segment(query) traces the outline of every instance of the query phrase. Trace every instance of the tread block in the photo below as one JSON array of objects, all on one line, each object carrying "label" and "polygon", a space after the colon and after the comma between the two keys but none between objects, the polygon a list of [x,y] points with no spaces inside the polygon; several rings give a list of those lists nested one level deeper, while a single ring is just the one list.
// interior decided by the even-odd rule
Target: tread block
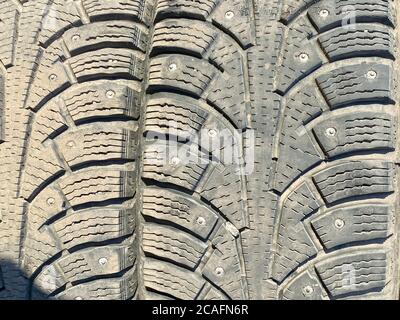
[{"label": "tread block", "polygon": [[234,164],[235,165],[228,165],[222,168],[218,167],[214,167],[214,168],[201,189],[201,195],[218,209],[238,230],[246,226],[248,220],[247,213],[246,202],[243,198],[242,187],[243,178],[238,171],[238,166]]},{"label": "tread block", "polygon": [[13,2],[6,0],[0,0],[0,14],[1,18],[0,27],[0,60],[5,66],[9,66],[13,63],[15,54],[16,31],[16,24],[19,18],[19,14],[16,6]]},{"label": "tread block", "polygon": [[65,120],[61,113],[59,103],[54,100],[52,100],[45,105],[36,113],[35,120],[32,125],[32,132],[31,134],[32,144],[40,148],[41,144],[45,143],[46,140],[50,139],[64,131],[68,129],[68,125]]},{"label": "tread block", "polygon": [[394,171],[393,164],[383,161],[353,161],[335,165],[316,174],[313,178],[319,190],[324,198],[329,204],[339,200],[350,199],[353,197],[384,193],[388,193],[393,192]]},{"label": "tread block", "polygon": [[57,260],[53,263],[44,267],[42,271],[35,277],[34,282],[35,289],[42,295],[49,295],[60,288],[68,282],[76,283],[78,281],[84,281],[94,277],[105,276],[120,272],[133,266],[135,259],[133,248],[130,246],[121,246],[117,246],[88,248],[69,254]]},{"label": "tread block", "polygon": [[301,225],[297,226],[285,226],[281,224],[277,242],[278,249],[277,250],[274,262],[273,276],[276,281],[281,281],[291,273],[292,271],[305,262],[315,257],[317,253],[317,250],[313,242],[307,232],[304,226]]},{"label": "tread block", "polygon": [[32,202],[28,213],[30,218],[30,222],[33,228],[39,229],[43,225],[50,220],[56,215],[62,212],[66,209],[66,205],[64,196],[62,192],[54,186],[50,185],[45,188],[36,196]]},{"label": "tread block", "polygon": [[51,47],[45,50],[42,57],[35,76],[32,80],[31,87],[29,91],[26,103],[26,107],[36,111],[46,102],[57,94],[70,86],[72,82],[62,61],[64,55],[60,48],[57,47],[58,43],[54,43]]},{"label": "tread block", "polygon": [[325,286],[333,297],[337,298],[344,295],[351,296],[361,295],[365,292],[379,292],[384,288],[387,282],[387,255],[385,250],[359,250],[356,252],[338,255],[330,259],[316,264],[316,269]]},{"label": "tread block", "polygon": [[166,137],[169,135],[177,136],[179,142],[184,142],[198,144],[202,151],[207,152],[211,154],[216,163],[228,164],[235,163],[239,163],[241,136],[220,115],[215,112],[209,110],[208,106],[191,98],[184,97],[174,94],[169,94],[165,95],[161,93],[160,94],[152,95],[147,104],[145,119],[145,131],[147,131],[147,137],[152,136],[158,137],[158,133]]},{"label": "tread block", "polygon": [[33,281],[32,300],[41,300],[66,284],[67,282],[65,278],[60,271],[53,263],[49,265],[44,267],[42,271],[37,275]]},{"label": "tread block", "polygon": [[86,243],[99,242],[127,236],[133,233],[135,226],[135,221],[134,214],[131,209],[124,210],[97,208],[99,209],[91,209],[75,212],[58,220],[52,225],[55,233],[63,244],[64,246],[69,248]]},{"label": "tread block", "polygon": [[389,223],[393,214],[393,209],[386,205],[370,203],[365,205],[349,207],[331,210],[316,218],[311,221],[315,231],[317,233],[323,244],[328,250],[344,244],[361,241],[369,242],[374,240],[387,238],[390,234]]},{"label": "tread block", "polygon": [[235,300],[240,299],[244,299],[244,291],[242,285],[242,272],[239,257],[238,247],[237,246],[235,236],[228,231],[226,226],[222,226],[212,241],[212,244],[215,249],[212,253],[204,267],[202,273],[209,281],[222,289],[230,298]]},{"label": "tread block", "polygon": [[56,141],[61,154],[71,168],[93,162],[119,160],[135,160],[137,152],[136,147],[137,134],[134,130],[120,129],[109,126],[100,126],[82,126],[77,130],[66,133],[59,137]]},{"label": "tread block", "polygon": [[205,280],[195,273],[167,262],[158,261],[147,257],[144,262],[143,271],[143,278],[146,288],[156,292],[163,293],[169,296],[173,296],[178,299],[185,300],[194,300],[200,292],[205,284]]},{"label": "tread block", "polygon": [[[39,229],[42,225],[51,220],[57,215],[70,208],[70,204],[67,204],[65,200],[65,196],[62,191],[50,185],[37,195],[33,201],[29,209],[30,220],[32,227]],[[84,198],[80,201],[71,202],[77,205],[84,205],[85,203],[89,203],[111,199],[120,199],[120,197],[124,198],[126,194],[126,191],[117,192],[107,191],[106,192],[99,190],[98,193],[98,197],[93,198],[90,195],[82,194]],[[130,217],[130,211],[128,210],[126,214]],[[115,197],[110,194],[108,193],[114,193]],[[122,215],[125,211],[121,211]],[[128,181],[133,180],[128,178]],[[97,209],[100,211],[104,209]],[[118,215],[115,216],[120,219]]]},{"label": "tread block", "polygon": [[[251,44],[255,42],[255,36],[253,28],[249,26],[250,4],[244,0],[203,0],[199,1],[183,0],[162,0],[158,2],[156,9],[156,21],[169,18],[192,18],[200,20],[205,20],[212,21],[219,26],[222,32],[228,34],[244,48],[248,48]],[[226,12],[231,12],[228,16]]]},{"label": "tread block", "polygon": [[[354,109],[351,113],[347,113],[343,115],[339,114],[319,123],[313,130],[324,150],[329,157],[333,157],[342,154],[364,150],[385,149],[393,150],[395,148],[396,134],[396,120],[392,115],[382,112],[375,112],[359,110],[357,113]],[[328,131],[333,129],[334,131],[331,133]]]},{"label": "tread block", "polygon": [[47,184],[50,183],[65,172],[65,169],[60,165],[55,152],[54,149],[42,147],[37,149],[32,146],[26,161],[25,170],[23,174],[23,188],[21,193],[26,199],[30,199],[38,191]]},{"label": "tread block", "polygon": [[118,273],[128,268],[132,267],[135,261],[135,258],[133,245],[129,246],[117,246],[97,247],[85,249],[66,256],[57,261],[57,263],[62,270],[69,282],[81,281],[96,276],[96,277]]},{"label": "tread block", "polygon": [[302,175],[304,171],[306,171],[311,167],[322,160],[321,156],[317,151],[311,139],[311,136],[307,133],[299,135],[297,133],[285,132],[281,135],[279,157],[276,167],[276,176],[274,186],[277,190],[283,192],[294,180]]},{"label": "tread block", "polygon": [[53,257],[60,252],[60,249],[49,232],[35,233],[33,229],[27,228],[26,241],[25,249],[26,251],[23,262],[22,267],[25,273],[30,276],[41,266],[47,261]]},{"label": "tread block", "polygon": [[217,70],[206,61],[183,55],[172,54],[167,57],[162,57],[152,58],[150,61],[148,86],[152,90],[163,90],[173,88],[198,97],[207,89],[211,82],[217,74]]},{"label": "tread block", "polygon": [[283,116],[283,121],[280,138],[278,160],[275,170],[274,185],[275,189],[281,192],[286,189],[289,185],[293,181],[306,170],[322,160],[313,143],[312,136],[306,129],[305,125],[322,114],[326,110],[329,108],[316,86],[311,84],[307,84],[288,93],[286,103],[280,107],[284,109]]},{"label": "tread block", "polygon": [[[215,82],[210,86],[210,90],[206,98],[207,102],[222,113],[239,129],[244,129],[247,124],[247,113],[248,104],[246,101],[246,85],[244,80],[244,76],[242,72],[242,65],[235,69],[232,65],[233,70],[225,71],[223,75],[217,78]],[[238,63],[240,65],[241,60],[237,56],[236,59],[232,59],[234,64]]]},{"label": "tread block", "polygon": [[179,50],[187,51],[194,53],[200,57],[204,56],[214,42],[217,38],[217,32],[207,24],[202,22],[194,22],[193,20],[179,19],[167,19],[156,24],[154,32],[152,47],[152,54],[159,52],[165,53],[169,51],[172,52]]},{"label": "tread block", "polygon": [[315,197],[310,190],[309,186],[305,182],[296,189],[290,193],[288,197],[284,202],[281,211],[281,219],[280,217],[277,245],[272,274],[275,280],[281,281],[289,275],[297,267],[313,257],[317,254],[317,249],[307,232],[303,224],[302,220],[307,216],[318,210],[319,205]]},{"label": "tread block", "polygon": [[158,257],[163,259],[167,259],[194,270],[200,262],[208,246],[196,238],[186,233],[180,232],[178,229],[167,226],[158,225],[153,223],[146,223],[143,228],[142,237],[142,246],[144,252],[153,256]]},{"label": "tread block", "polygon": [[163,93],[162,96],[160,94],[152,95],[147,102],[145,118],[145,132],[150,131],[165,134],[171,134],[173,131],[178,137],[186,138],[197,133],[203,126],[209,114],[209,113],[202,108],[196,100],[187,98],[183,99],[176,95]]},{"label": "tread block", "polygon": [[63,98],[67,109],[73,120],[78,124],[85,121],[96,120],[109,119],[113,117],[117,119],[127,117],[135,120],[139,118],[139,92],[123,83],[106,81],[101,80],[88,83],[81,84],[64,93]]},{"label": "tread block", "polygon": [[235,39],[243,48],[247,48],[255,43],[255,31],[253,26],[250,22],[252,18],[252,4],[246,0],[225,0],[219,1],[218,5],[212,15],[212,20],[226,33]]},{"label": "tread block", "polygon": [[170,191],[168,189],[160,191],[156,188],[148,188],[150,187],[144,189],[143,194],[142,214],[146,217],[150,217],[162,221],[175,224],[182,228],[194,233],[203,239],[207,239],[211,231],[214,227],[218,219],[217,215],[212,210],[189,197],[185,195]]},{"label": "tread block", "polygon": [[124,199],[132,197],[135,195],[134,175],[136,173],[132,171],[121,171],[109,169],[102,169],[96,168],[94,169],[86,169],[65,177],[59,183],[66,198],[72,206],[80,205],[85,203],[98,202],[115,199]]},{"label": "tread block", "polygon": [[325,290],[314,271],[308,271],[303,272],[297,276],[284,287],[281,293],[282,300],[322,300],[326,299],[327,295]]},{"label": "tread block", "polygon": [[76,6],[70,0],[67,4],[65,0],[54,0],[50,6],[43,19],[42,25],[42,29],[39,35],[39,43],[46,47],[55,39],[65,31],[75,26],[78,26],[82,24],[80,16]]},{"label": "tread block", "polygon": [[117,278],[94,280],[93,281],[73,286],[56,295],[54,298],[58,300],[126,300],[130,299],[135,295],[137,287],[137,279],[136,270],[132,269],[121,277]]},{"label": "tread block", "polygon": [[[166,144],[155,141],[149,142],[143,146],[144,150],[143,161],[143,171],[142,176],[147,179],[152,179],[161,182],[174,184],[186,188],[190,190],[194,190],[200,181],[208,166],[207,158],[203,152],[198,151],[198,148],[194,144],[191,146],[187,144],[178,144],[172,141],[166,145]],[[198,154],[199,158],[196,157]]]},{"label": "tread block", "polygon": [[321,46],[331,61],[353,57],[373,56],[394,59],[394,47],[395,39],[390,27],[374,24],[367,25],[363,24],[361,25],[355,25],[355,29],[350,29],[347,27],[338,28],[326,34],[321,35],[318,40]]},{"label": "tread block", "polygon": [[282,210],[282,218],[281,223],[287,225],[293,224],[295,225],[301,222],[304,218],[308,216],[317,210],[320,206],[315,196],[312,192],[308,184],[303,182],[300,186],[291,192],[283,203]]},{"label": "tread block", "polygon": [[120,77],[132,80],[142,80],[144,71],[143,66],[144,62],[134,51],[126,49],[116,48],[104,48],[96,51],[84,53],[77,56],[72,57],[66,61],[68,61],[76,77],[80,81],[86,81],[96,79],[100,79],[103,77]]},{"label": "tread block", "polygon": [[65,44],[72,56],[83,52],[105,47],[110,48],[124,48],[137,49],[143,52],[145,52],[148,39],[147,33],[142,30],[137,24],[127,21],[111,21],[97,22],[75,28],[64,33],[63,37]]},{"label": "tread block", "polygon": [[161,0],[157,2],[156,13],[156,18],[159,19],[165,18],[173,16],[174,17],[194,17],[200,19],[206,19],[211,13],[217,4],[217,0],[202,0],[198,1],[186,0]]},{"label": "tread block", "polygon": [[[387,104],[392,102],[393,88],[393,79],[392,68],[388,65],[377,63],[368,63],[364,62],[356,65],[341,67],[317,78],[317,83],[332,108],[336,108],[353,104],[362,104],[363,102],[374,103],[373,102]],[[373,76],[368,75],[373,73]]]},{"label": "tread block", "polygon": [[275,89],[283,93],[285,93],[300,80],[311,73],[322,65],[323,61],[318,49],[318,48],[309,38],[313,36],[315,32],[309,22],[304,18],[300,18],[294,25],[290,27],[284,40],[282,52],[281,53],[283,62],[279,63],[276,79]]},{"label": "tread block", "polygon": [[[343,2],[339,2],[336,0],[324,0],[326,1],[321,1],[310,7],[308,14],[313,23],[321,33],[322,32],[335,27],[342,26],[343,21],[350,23],[355,23],[376,22],[391,25],[395,25],[395,18],[394,14],[395,12],[393,2],[385,0],[364,0],[361,2],[357,0],[350,0]],[[320,11],[326,8],[329,12],[328,16],[321,16]],[[349,19],[349,18],[354,16],[355,20],[354,22]],[[349,15],[348,11],[351,6],[351,15]]]},{"label": "tread block", "polygon": [[152,1],[148,0],[82,0],[83,7],[88,15],[92,21],[114,19],[118,17],[128,17],[131,19],[136,19],[148,25],[151,21],[152,13],[153,9],[152,5]]},{"label": "tread block", "polygon": [[313,84],[306,84],[298,89],[296,89],[289,93],[285,107],[284,122],[284,131],[287,136],[289,132],[297,130],[302,125],[307,123],[321,115],[324,111],[329,109],[327,103],[320,93],[318,87]]}]

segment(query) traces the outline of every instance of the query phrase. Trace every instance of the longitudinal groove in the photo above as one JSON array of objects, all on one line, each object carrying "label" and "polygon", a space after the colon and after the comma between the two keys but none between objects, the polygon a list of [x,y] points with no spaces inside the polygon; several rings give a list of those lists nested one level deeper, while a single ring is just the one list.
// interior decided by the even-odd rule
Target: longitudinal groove
[{"label": "longitudinal groove", "polygon": [[[216,20],[212,20],[211,23],[214,27],[218,29],[220,33],[224,34],[232,39],[236,45],[240,48],[244,50],[248,49],[248,46],[250,46],[250,44],[246,45],[243,44],[240,39],[236,36],[234,32],[232,32],[227,28],[226,28],[221,24],[219,24]],[[191,21],[195,21],[204,22],[204,20],[197,17],[198,16],[191,15],[186,12],[183,12],[183,14],[177,15],[172,12],[168,12],[168,15],[159,15],[160,18],[156,18],[155,23],[159,23],[163,21],[164,20],[174,18],[186,19]]]}]

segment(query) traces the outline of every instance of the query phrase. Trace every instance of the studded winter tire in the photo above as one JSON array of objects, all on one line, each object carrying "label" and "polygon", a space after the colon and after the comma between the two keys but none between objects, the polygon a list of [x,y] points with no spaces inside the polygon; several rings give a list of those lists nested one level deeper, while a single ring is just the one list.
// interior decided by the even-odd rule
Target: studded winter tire
[{"label": "studded winter tire", "polygon": [[399,3],[391,0],[0,0],[0,299],[191,299],[397,299],[399,295],[399,228],[398,141]]}]

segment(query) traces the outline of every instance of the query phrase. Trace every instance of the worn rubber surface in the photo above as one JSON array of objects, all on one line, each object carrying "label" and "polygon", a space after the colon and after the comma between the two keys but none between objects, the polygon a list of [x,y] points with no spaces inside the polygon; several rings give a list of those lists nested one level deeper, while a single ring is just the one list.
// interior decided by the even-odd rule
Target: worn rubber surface
[{"label": "worn rubber surface", "polygon": [[[399,298],[398,120],[398,2],[385,0],[0,0],[0,299],[394,299]],[[187,133],[208,132],[211,139],[219,139],[218,132],[241,133],[242,141],[225,139],[218,149],[208,149],[200,139],[195,146],[206,160],[200,163],[182,163],[168,148],[186,148]],[[232,141],[241,161],[237,165],[215,160]]]}]

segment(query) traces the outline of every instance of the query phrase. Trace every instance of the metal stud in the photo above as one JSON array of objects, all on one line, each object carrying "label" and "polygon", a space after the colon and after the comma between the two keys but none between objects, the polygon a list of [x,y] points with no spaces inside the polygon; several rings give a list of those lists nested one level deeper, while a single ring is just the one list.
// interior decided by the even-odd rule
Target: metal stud
[{"label": "metal stud", "polygon": [[230,20],[231,19],[235,16],[234,12],[230,11],[227,11],[225,14],[225,18]]},{"label": "metal stud", "polygon": [[197,223],[200,225],[205,225],[206,224],[206,220],[202,217],[200,217],[197,219]]},{"label": "metal stud", "polygon": [[326,129],[326,134],[328,137],[332,137],[336,136],[337,132],[337,130],[335,128],[331,127]]},{"label": "metal stud", "polygon": [[171,63],[173,64],[170,64],[168,68],[169,70],[169,71],[173,72],[173,71],[177,70],[177,65],[175,63]]},{"label": "metal stud", "polygon": [[377,72],[373,70],[371,70],[367,72],[367,78],[370,79],[375,79],[377,76]]},{"label": "metal stud", "polygon": [[345,223],[342,219],[336,219],[334,225],[335,223],[335,227],[338,229],[342,229],[344,227]]},{"label": "metal stud", "polygon": [[68,141],[67,145],[69,148],[73,148],[75,146],[75,142],[71,140],[72,141]]},{"label": "metal stud", "polygon": [[329,11],[326,9],[322,9],[319,13],[320,17],[325,18],[329,16]]},{"label": "metal stud", "polygon": [[115,92],[112,90],[108,90],[106,93],[106,97],[110,99],[111,99],[115,96]]},{"label": "metal stud", "polygon": [[217,267],[215,270],[216,275],[219,276],[223,276],[224,274],[224,269],[221,267]]},{"label": "metal stud", "polygon": [[304,63],[308,61],[309,59],[309,55],[306,53],[301,53],[299,56],[300,61]]},{"label": "metal stud", "polygon": [[181,161],[178,157],[174,157],[171,159],[171,163],[174,165],[178,165]]},{"label": "metal stud", "polygon": [[208,135],[211,137],[213,137],[217,136],[217,131],[215,129],[211,129],[208,131]]},{"label": "metal stud", "polygon": [[304,287],[303,290],[304,295],[308,296],[312,294],[314,291],[313,287],[309,285],[308,285]]}]

